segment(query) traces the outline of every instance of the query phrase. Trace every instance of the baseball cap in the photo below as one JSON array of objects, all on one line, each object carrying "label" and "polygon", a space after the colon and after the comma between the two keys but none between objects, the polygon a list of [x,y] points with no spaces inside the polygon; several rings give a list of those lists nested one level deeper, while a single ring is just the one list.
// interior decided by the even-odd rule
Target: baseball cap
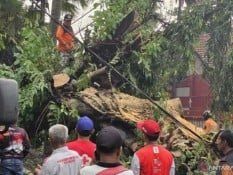
[{"label": "baseball cap", "polygon": [[113,152],[116,148],[120,148],[122,146],[123,142],[122,138],[119,131],[115,127],[111,126],[107,126],[103,128],[99,131],[99,132],[97,136],[96,141],[97,150],[101,151],[102,152],[109,153]]},{"label": "baseball cap", "polygon": [[66,21],[71,20],[72,20],[73,16],[71,14],[67,14],[64,16],[64,20],[68,20]]},{"label": "baseball cap", "polygon": [[94,129],[94,125],[92,120],[88,117],[86,116],[82,116],[84,117],[80,117],[77,121],[76,125],[76,129],[80,131],[90,131]]},{"label": "baseball cap", "polygon": [[137,128],[138,128],[143,131],[146,135],[152,136],[160,132],[160,127],[158,123],[154,120],[148,119],[150,120],[147,120],[137,123]]}]

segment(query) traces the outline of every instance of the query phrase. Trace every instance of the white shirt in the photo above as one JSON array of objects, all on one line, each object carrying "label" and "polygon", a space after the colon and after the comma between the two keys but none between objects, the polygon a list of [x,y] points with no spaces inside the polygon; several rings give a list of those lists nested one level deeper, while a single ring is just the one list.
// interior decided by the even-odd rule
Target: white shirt
[{"label": "white shirt", "polygon": [[82,162],[82,161],[78,153],[74,151],[70,150],[65,146],[66,147],[59,148],[53,151],[53,152],[50,157],[47,158],[44,163],[41,170],[40,175],[79,175],[80,170]]},{"label": "white shirt", "polygon": [[[108,168],[97,165],[90,165],[92,166],[87,166],[81,169],[80,171],[80,175],[95,175],[100,172]],[[134,175],[132,171],[133,170],[128,170],[124,171],[120,173],[116,174],[119,175]]]}]

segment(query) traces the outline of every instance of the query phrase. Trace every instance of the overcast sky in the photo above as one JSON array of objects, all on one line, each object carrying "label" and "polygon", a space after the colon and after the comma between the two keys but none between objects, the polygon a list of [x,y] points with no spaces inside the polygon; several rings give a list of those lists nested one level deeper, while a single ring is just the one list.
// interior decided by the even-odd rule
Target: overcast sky
[{"label": "overcast sky", "polygon": [[[92,16],[94,15],[94,10],[89,13],[86,15],[81,19],[77,21],[77,19],[84,15],[85,14],[93,8],[94,2],[92,3],[90,3],[88,7],[84,9],[83,9],[80,7],[77,8],[81,10],[78,11],[78,14],[75,15],[73,21],[74,23],[72,25],[74,29],[74,32],[77,33],[83,28],[92,22],[91,17]],[[31,5],[31,1],[30,0],[26,0],[25,3],[26,6],[30,6]],[[48,0],[49,5],[49,9],[50,11],[51,9],[52,0]],[[46,21],[49,22],[50,18],[46,15]],[[77,34],[77,37],[81,39],[79,34],[78,36]],[[62,20],[63,18],[64,13],[61,18]],[[95,0],[95,2],[98,2],[98,0]],[[49,10],[49,14],[51,14],[51,13]]]},{"label": "overcast sky", "polygon": [[[89,5],[87,8],[83,9],[80,7],[77,8],[81,10],[79,10],[77,15],[76,13],[73,20],[74,23],[72,24],[75,33],[80,33],[78,32],[92,22],[91,17],[92,16],[94,15],[94,10],[89,13],[84,17],[78,21],[76,20],[85,14],[92,9],[95,2],[99,2],[99,0],[94,0],[94,2],[89,4]],[[164,1],[165,2],[158,4],[162,6],[158,9],[158,11],[166,20],[168,22],[172,20],[174,20],[174,16],[168,15],[167,11],[168,12],[170,12],[179,6],[176,0],[166,0]],[[26,0],[25,3],[27,6],[31,5],[31,0]],[[49,5],[49,9],[50,11],[51,9],[52,0],[48,0]],[[50,18],[46,15],[46,21],[49,22]],[[81,38],[80,34],[75,35],[80,39],[82,39]],[[63,19],[64,13],[61,17],[61,19]],[[50,14],[52,13],[49,11],[49,15]]]}]

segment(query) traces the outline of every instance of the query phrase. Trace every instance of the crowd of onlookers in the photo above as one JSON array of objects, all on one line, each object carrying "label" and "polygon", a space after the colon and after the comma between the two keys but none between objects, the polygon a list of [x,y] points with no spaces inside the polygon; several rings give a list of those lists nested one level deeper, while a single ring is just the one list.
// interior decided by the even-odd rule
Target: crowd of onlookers
[{"label": "crowd of onlookers", "polygon": [[171,175],[175,174],[175,165],[173,157],[171,153],[163,147],[157,144],[156,144],[160,131],[160,126],[155,120],[148,120],[138,123],[137,127],[144,133],[144,140],[146,145],[135,153],[133,157],[130,170],[120,163],[120,159],[123,142],[122,138],[118,129],[112,126],[106,126],[99,131],[96,137],[96,144],[90,141],[90,137],[94,132],[94,126],[92,121],[89,117],[85,116],[78,119],[76,126],[77,140],[66,143],[68,136],[68,129],[66,126],[59,124],[53,125],[49,130],[49,141],[53,149],[52,153],[44,162],[42,166],[39,165],[35,170],[35,175],[62,175],[66,174],[73,175],[112,175],[116,174],[121,175],[150,175],[157,174],[166,175]]},{"label": "crowd of onlookers", "polygon": [[[175,175],[175,163],[172,153],[165,148],[157,143],[161,130],[159,124],[154,120],[149,119],[138,123],[137,128],[142,131],[145,145],[134,153],[131,163],[131,167],[127,168],[121,164],[120,160],[123,142],[122,138],[118,129],[112,126],[103,127],[97,134],[95,144],[89,139],[95,131],[93,122],[88,116],[83,116],[78,119],[76,126],[77,139],[73,141],[67,142],[68,136],[68,129],[65,125],[59,124],[54,125],[49,128],[49,142],[53,150],[52,154],[44,160],[42,165],[38,165],[35,169],[34,175]],[[12,142],[4,147],[2,153],[2,157],[0,166],[2,175],[23,175],[23,160],[29,151],[30,143],[27,134],[24,129],[15,126],[11,126],[8,132],[10,132]],[[218,150],[222,153],[222,157],[219,163],[216,174],[219,175],[232,175],[233,161],[233,133],[229,130],[223,130],[220,133],[216,142]]]}]

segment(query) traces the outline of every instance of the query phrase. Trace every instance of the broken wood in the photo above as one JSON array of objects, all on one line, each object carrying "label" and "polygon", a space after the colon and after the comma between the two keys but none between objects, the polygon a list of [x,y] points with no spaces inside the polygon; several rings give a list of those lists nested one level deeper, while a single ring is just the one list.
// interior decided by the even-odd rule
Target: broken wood
[{"label": "broken wood", "polygon": [[[134,125],[138,122],[146,119],[153,118],[153,112],[156,107],[148,100],[139,98],[123,93],[112,90],[98,90],[94,88],[90,87],[79,93],[78,95],[83,104],[85,104],[101,115],[108,117],[108,115],[113,116],[121,120],[129,123]],[[205,131],[201,128],[196,126],[190,122],[181,117],[182,111],[182,106],[179,98],[168,100],[164,103],[165,109],[174,116],[182,125],[178,126],[183,133],[183,134],[192,139],[197,140],[198,138],[189,131],[181,126],[186,126],[194,132],[201,136],[206,135]],[[166,118],[166,116],[163,117]]]}]

